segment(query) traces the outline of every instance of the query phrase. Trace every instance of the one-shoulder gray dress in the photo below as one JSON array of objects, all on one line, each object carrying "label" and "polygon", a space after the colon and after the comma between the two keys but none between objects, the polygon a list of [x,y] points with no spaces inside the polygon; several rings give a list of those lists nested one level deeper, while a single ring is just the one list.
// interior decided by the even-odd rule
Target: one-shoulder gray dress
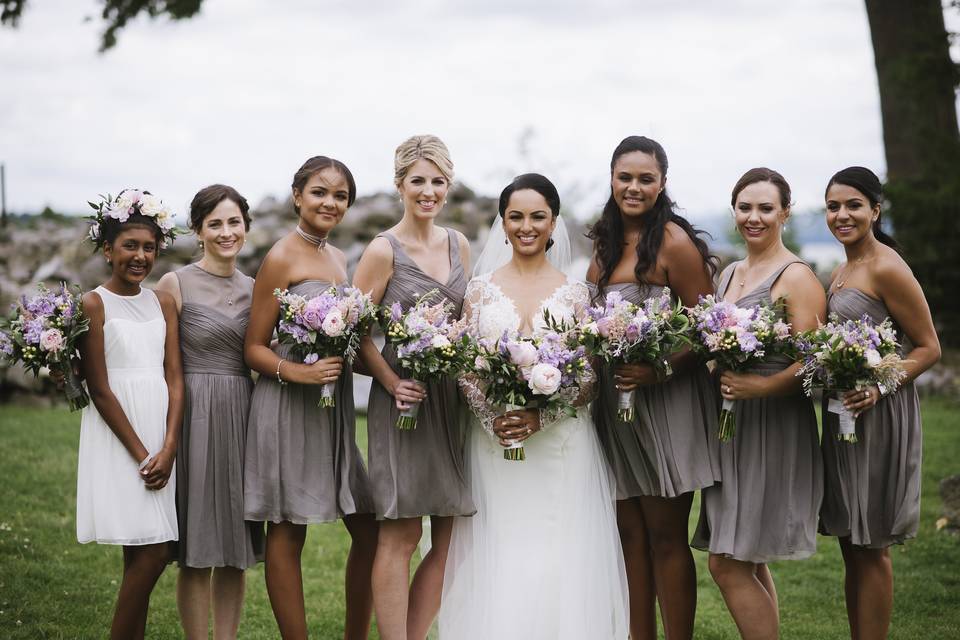
[{"label": "one-shoulder gray dress", "polygon": [[[822,447],[826,476],[825,494],[820,516],[822,534],[850,538],[852,544],[872,548],[885,548],[916,536],[919,526],[922,440],[920,407],[915,385],[910,381],[856,418],[857,443],[838,442],[839,417],[827,410],[828,396],[823,399],[823,434]],[[841,319],[859,319],[865,314],[878,324],[890,315],[884,303],[853,287],[832,292],[828,298],[828,311],[837,313]],[[899,330],[902,352],[907,354],[913,347]]]},{"label": "one-shoulder gray dress", "polygon": [[[427,397],[420,406],[415,429],[401,431],[394,426],[399,414],[393,396],[374,379],[370,392],[368,410],[369,467],[377,520],[427,516],[461,516],[475,513],[465,468],[464,450],[465,434],[456,379],[446,378],[427,383]],[[398,301],[405,311],[415,303],[417,296],[434,289],[453,304],[456,315],[460,313],[467,282],[459,252],[456,233],[448,229],[450,272],[447,282],[441,283],[424,273],[406,253],[401,244],[392,234],[385,232],[377,236],[387,238],[393,249],[393,273],[380,304],[388,306]],[[394,349],[387,343],[381,353],[389,365],[402,376]]]},{"label": "one-shoulder gray dress", "polygon": [[231,276],[218,276],[205,271],[194,263],[176,270],[182,301],[179,325],[185,389],[184,417],[177,459],[177,504],[179,527],[178,557],[181,565],[199,568],[224,566],[245,569],[262,557],[262,529],[245,522],[243,507],[244,454],[249,406],[253,384],[243,358],[243,343],[249,316],[253,279],[236,270]]},{"label": "one-shoulder gray dress", "polygon": [[[247,520],[307,524],[333,521],[346,515],[373,513],[367,474],[355,439],[355,418],[351,368],[346,364],[334,391],[335,407],[323,408],[318,406],[321,396],[321,386],[290,383],[282,385],[272,376],[263,375],[258,378],[252,397],[247,441],[244,486],[245,516]],[[308,297],[319,295],[331,287],[330,283],[317,280],[307,280],[288,287],[291,292]],[[294,360],[288,345],[280,344],[274,350],[282,358]]]},{"label": "one-shoulder gray dress", "polygon": [[[593,404],[592,411],[601,445],[616,477],[618,500],[642,496],[674,497],[712,485],[720,479],[716,445],[717,421],[718,416],[716,391],[705,365],[699,364],[695,368],[675,374],[667,381],[638,388],[635,393],[635,418],[629,425],[617,419],[618,393],[614,385],[611,367],[603,366],[598,373],[598,398]],[[607,290],[619,291],[625,299],[640,305],[648,298],[661,295],[664,286],[621,283],[607,286]]]},{"label": "one-shoulder gray dress", "polygon": [[[734,403],[735,433],[731,441],[720,443],[721,483],[702,491],[700,519],[691,544],[696,548],[743,561],[757,563],[809,557],[816,551],[817,518],[823,495],[823,468],[819,445],[817,420],[812,401],[800,389],[788,396],[740,400]],[[793,261],[782,266],[763,282],[735,303],[743,308],[761,304],[771,305],[770,288]],[[768,377],[794,364],[785,356],[770,356],[751,372]],[[730,265],[721,277],[718,295],[722,296],[730,284],[735,265]]]}]

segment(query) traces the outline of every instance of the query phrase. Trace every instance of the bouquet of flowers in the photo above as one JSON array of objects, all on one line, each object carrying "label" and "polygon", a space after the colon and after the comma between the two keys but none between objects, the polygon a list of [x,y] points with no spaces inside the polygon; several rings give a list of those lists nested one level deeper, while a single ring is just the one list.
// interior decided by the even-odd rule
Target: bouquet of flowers
[{"label": "bouquet of flowers", "polygon": [[[658,377],[665,378],[672,373],[667,357],[689,341],[686,334],[690,322],[680,303],[672,304],[669,288],[664,288],[660,297],[651,297],[639,306],[624,299],[618,290],[606,293],[604,304],[595,306],[588,310],[590,320],[580,328],[581,340],[590,356],[598,357],[608,363],[643,363],[651,365],[657,370]],[[619,391],[618,406],[618,418],[625,422],[633,421],[635,390]]]},{"label": "bouquet of flowers", "polygon": [[[766,357],[775,353],[789,353],[792,345],[790,337],[790,325],[779,319],[778,304],[773,307],[759,305],[742,308],[732,303],[716,299],[713,295],[701,296],[699,303],[689,310],[692,322],[692,343],[694,351],[716,361],[720,368],[737,372],[747,371]],[[718,436],[721,441],[729,441],[736,431],[732,400],[723,399]]]},{"label": "bouquet of flowers", "polygon": [[[458,373],[466,368],[470,360],[473,342],[466,330],[466,323],[452,318],[453,304],[443,298],[437,302],[432,302],[438,291],[431,290],[418,298],[415,304],[404,313],[400,304],[396,302],[384,311],[383,325],[387,341],[394,347],[400,364],[419,383]],[[401,412],[395,425],[398,429],[405,430],[415,429],[420,403],[415,403]]]},{"label": "bouquet of flowers", "polygon": [[[802,333],[796,340],[797,349],[803,356],[803,365],[797,375],[803,377],[804,391],[810,396],[814,387],[822,387],[829,391],[836,391],[840,395],[847,391],[877,384],[883,394],[894,391],[906,376],[902,360],[897,351],[898,344],[892,322],[888,317],[877,326],[866,314],[859,320],[841,321],[835,314],[831,314],[830,321],[824,326]],[[857,442],[854,417],[838,396],[828,401],[828,410],[839,415],[839,440],[853,443]]]},{"label": "bouquet of flowers", "polygon": [[[278,336],[281,343],[292,345],[291,352],[306,364],[311,364],[323,357],[341,356],[349,363],[355,359],[361,338],[368,330],[370,323],[376,318],[376,308],[369,296],[353,286],[335,285],[311,299],[285,290],[275,289],[274,294],[280,304],[280,320],[278,324]],[[321,389],[320,407],[335,407],[334,394],[336,383],[325,383]]]},{"label": "bouquet of flowers", "polygon": [[[573,403],[579,395],[589,370],[588,356],[585,347],[579,343],[578,332],[556,324],[545,311],[545,320],[550,329],[533,337],[523,337],[518,334],[505,334],[493,344],[483,341],[478,344],[472,371],[486,382],[485,396],[489,404],[503,407],[504,412],[527,408],[538,408],[542,411],[562,412],[571,415],[577,414]],[[515,443],[503,451],[505,460],[525,460],[525,455],[522,443]]]},{"label": "bouquet of flowers", "polygon": [[71,410],[81,409],[89,405],[89,397],[81,382],[74,373],[72,361],[78,354],[77,346],[79,338],[89,327],[89,319],[83,316],[80,290],[71,292],[64,282],[57,292],[49,291],[43,284],[39,285],[37,295],[31,297],[23,296],[14,305],[11,317],[4,321],[0,335],[0,355],[11,364],[19,362],[36,377],[42,367],[59,372],[63,377],[65,394]]}]

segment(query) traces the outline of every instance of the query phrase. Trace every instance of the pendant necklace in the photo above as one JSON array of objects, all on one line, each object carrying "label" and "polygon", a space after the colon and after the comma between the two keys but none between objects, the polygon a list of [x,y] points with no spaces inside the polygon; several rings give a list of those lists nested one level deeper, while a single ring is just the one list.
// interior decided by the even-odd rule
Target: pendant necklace
[{"label": "pendant necklace", "polygon": [[318,253],[324,250],[327,242],[327,236],[319,236],[311,234],[305,231],[298,225],[295,228],[296,233],[307,242],[317,247],[317,251]]},{"label": "pendant necklace", "polygon": [[864,260],[866,256],[861,256],[854,261],[852,265],[848,264],[843,273],[841,278],[839,276],[835,283],[834,288],[836,290],[842,289],[849,279],[849,277]]}]

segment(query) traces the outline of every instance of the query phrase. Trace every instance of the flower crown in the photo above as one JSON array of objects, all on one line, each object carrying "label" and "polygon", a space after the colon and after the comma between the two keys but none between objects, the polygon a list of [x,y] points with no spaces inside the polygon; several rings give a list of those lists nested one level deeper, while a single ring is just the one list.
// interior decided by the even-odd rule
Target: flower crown
[{"label": "flower crown", "polygon": [[88,237],[99,249],[104,243],[102,229],[107,218],[112,218],[123,224],[133,213],[154,219],[161,231],[160,249],[165,249],[172,243],[177,233],[173,215],[165,204],[157,197],[148,192],[135,189],[124,189],[116,197],[100,195],[101,201],[97,203],[87,202],[96,213],[86,218],[91,221]]}]

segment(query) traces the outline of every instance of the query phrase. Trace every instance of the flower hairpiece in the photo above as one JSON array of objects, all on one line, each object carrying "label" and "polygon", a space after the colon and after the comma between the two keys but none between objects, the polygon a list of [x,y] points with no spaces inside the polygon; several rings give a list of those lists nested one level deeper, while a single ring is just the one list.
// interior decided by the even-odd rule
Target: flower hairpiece
[{"label": "flower hairpiece", "polygon": [[91,222],[87,237],[99,248],[103,245],[103,225],[107,218],[112,218],[123,224],[133,213],[154,219],[161,231],[160,249],[165,249],[174,239],[177,233],[173,215],[160,198],[145,191],[134,189],[124,189],[115,198],[110,195],[100,195],[100,203],[87,202],[96,213],[87,217]]}]

